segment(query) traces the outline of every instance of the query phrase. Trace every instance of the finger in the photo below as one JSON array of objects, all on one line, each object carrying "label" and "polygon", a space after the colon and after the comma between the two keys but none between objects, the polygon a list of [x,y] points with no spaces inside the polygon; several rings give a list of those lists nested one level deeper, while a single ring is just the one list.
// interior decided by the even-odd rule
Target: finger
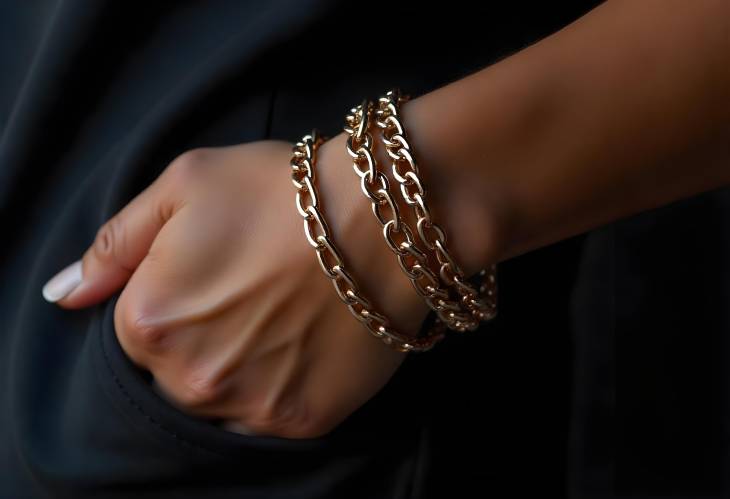
[{"label": "finger", "polygon": [[61,307],[74,309],[86,307],[102,301],[124,285],[147,253],[158,232],[176,210],[176,203],[174,198],[170,196],[169,189],[163,189],[165,183],[159,178],[139,194],[120,211],[99,228],[92,244],[86,251],[81,259],[73,263],[57,274],[44,285],[42,292],[47,301],[56,303]]},{"label": "finger", "polygon": [[[230,432],[242,434],[245,435],[254,436],[257,434],[241,422],[233,420],[221,420],[218,424],[223,429]],[[174,399],[170,397],[166,390],[162,388],[156,380],[152,380],[152,390],[161,398],[167,402],[176,405]]]}]

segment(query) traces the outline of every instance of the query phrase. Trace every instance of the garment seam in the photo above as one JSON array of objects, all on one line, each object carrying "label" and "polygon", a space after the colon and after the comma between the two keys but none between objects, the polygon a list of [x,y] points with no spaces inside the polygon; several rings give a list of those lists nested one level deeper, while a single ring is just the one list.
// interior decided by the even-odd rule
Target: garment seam
[{"label": "garment seam", "polygon": [[221,458],[225,457],[223,454],[189,441],[181,436],[176,432],[172,430],[145,411],[142,407],[130,394],[112,366],[103,338],[103,328],[99,328],[102,330],[98,337],[105,364],[117,387],[124,397],[125,400],[151,424],[183,446],[187,446],[197,450],[203,451]]}]

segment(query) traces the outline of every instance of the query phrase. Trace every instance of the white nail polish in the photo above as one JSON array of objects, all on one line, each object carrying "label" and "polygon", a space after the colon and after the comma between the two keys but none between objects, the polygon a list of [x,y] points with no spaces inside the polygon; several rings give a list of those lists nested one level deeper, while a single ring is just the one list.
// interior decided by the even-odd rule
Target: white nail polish
[{"label": "white nail polish", "polygon": [[67,295],[82,282],[82,260],[78,260],[62,270],[53,277],[43,286],[42,293],[44,298],[50,302],[56,302]]}]

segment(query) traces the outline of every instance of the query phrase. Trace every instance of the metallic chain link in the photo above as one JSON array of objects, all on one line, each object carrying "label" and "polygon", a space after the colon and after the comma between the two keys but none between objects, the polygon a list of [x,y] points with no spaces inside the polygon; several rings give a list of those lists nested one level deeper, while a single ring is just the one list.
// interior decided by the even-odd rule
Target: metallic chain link
[{"label": "metallic chain link", "polygon": [[408,96],[403,96],[398,89],[393,89],[378,100],[378,106],[375,112],[375,123],[381,130],[381,138],[387,153],[392,161],[392,174],[399,184],[402,197],[406,204],[411,206],[417,218],[417,232],[422,243],[430,250],[434,252],[439,265],[439,276],[443,284],[452,288],[460,295],[462,304],[470,310],[474,318],[478,321],[490,320],[496,316],[497,302],[496,265],[492,265],[479,273],[483,281],[478,290],[468,282],[462,270],[455,262],[446,245],[447,238],[443,229],[434,221],[426,203],[426,193],[413,152],[407,137],[400,113],[400,105],[408,100]]},{"label": "metallic chain link", "polygon": [[[413,231],[400,214],[398,206],[391,194],[388,178],[378,167],[372,152],[372,137],[369,130],[372,124],[373,102],[366,100],[361,104],[351,109],[346,118],[345,130],[348,134],[346,149],[352,159],[354,172],[359,176],[362,190],[371,203],[372,211],[382,229],[384,238],[391,251],[396,255],[399,265],[411,282],[418,295],[422,297],[427,305],[436,312],[438,319],[451,329],[459,331],[472,330],[478,328],[478,322],[473,316],[469,307],[451,299],[448,290],[442,287],[438,276],[427,264],[427,256],[415,245]],[[416,195],[423,190],[416,176],[414,181],[409,185],[416,185]],[[401,183],[402,193],[407,193]]]},{"label": "metallic chain link", "polygon": [[297,190],[295,201],[297,210],[303,218],[304,232],[308,242],[315,249],[322,272],[331,279],[338,296],[357,320],[365,326],[371,334],[397,350],[403,352],[428,350],[444,336],[444,327],[438,327],[431,330],[428,335],[416,338],[409,337],[394,330],[385,316],[374,310],[372,305],[359,290],[351,275],[347,272],[341,255],[334,245],[329,228],[322,214],[315,179],[314,169],[317,148],[325,141],[316,130],[309,135],[305,135],[293,148],[293,154],[290,164],[292,171],[292,181]]}]

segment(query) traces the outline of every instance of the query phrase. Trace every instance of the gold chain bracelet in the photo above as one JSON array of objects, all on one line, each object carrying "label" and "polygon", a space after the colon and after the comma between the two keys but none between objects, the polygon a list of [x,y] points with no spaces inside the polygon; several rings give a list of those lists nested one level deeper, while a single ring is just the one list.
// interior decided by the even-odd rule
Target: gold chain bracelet
[{"label": "gold chain bracelet", "polygon": [[381,130],[381,139],[392,162],[392,174],[400,186],[401,195],[406,204],[412,207],[417,219],[417,230],[420,240],[426,247],[434,252],[439,265],[439,275],[443,283],[453,288],[461,297],[461,301],[478,321],[490,320],[496,316],[497,302],[496,264],[480,271],[483,281],[478,291],[468,282],[462,270],[455,262],[446,245],[446,235],[443,229],[434,222],[426,203],[424,185],[419,175],[419,171],[400,116],[400,105],[408,100],[409,96],[404,96],[395,88],[379,99],[376,114],[376,124]]},{"label": "gold chain bracelet", "polygon": [[[452,329],[460,331],[477,329],[478,323],[472,315],[469,308],[464,309],[458,301],[451,300],[449,292],[441,286],[438,276],[427,266],[427,257],[414,243],[413,231],[399,213],[398,205],[394,200],[390,191],[388,179],[378,167],[372,151],[372,135],[369,131],[372,123],[373,102],[365,100],[360,106],[354,107],[346,117],[345,131],[349,134],[346,144],[346,150],[352,159],[354,172],[360,177],[361,189],[366,197],[370,200],[373,214],[382,228],[382,233],[388,247],[397,257],[399,265],[411,282],[418,295],[422,297],[427,305],[436,312],[438,319]],[[389,218],[382,210],[387,207]],[[396,237],[403,240],[397,242]]]},{"label": "gold chain bracelet", "polygon": [[322,216],[318,192],[315,186],[315,167],[317,150],[324,140],[315,129],[311,135],[305,135],[293,148],[293,154],[290,164],[292,168],[292,181],[297,190],[295,200],[296,208],[304,220],[304,231],[307,241],[315,250],[319,263],[324,274],[330,278],[339,298],[348,308],[354,317],[364,325],[371,334],[397,350],[402,352],[430,350],[444,335],[444,327],[438,325],[422,337],[412,338],[394,330],[385,316],[374,310],[370,302],[363,295],[346,269],[343,260],[332,239],[329,227]]}]

